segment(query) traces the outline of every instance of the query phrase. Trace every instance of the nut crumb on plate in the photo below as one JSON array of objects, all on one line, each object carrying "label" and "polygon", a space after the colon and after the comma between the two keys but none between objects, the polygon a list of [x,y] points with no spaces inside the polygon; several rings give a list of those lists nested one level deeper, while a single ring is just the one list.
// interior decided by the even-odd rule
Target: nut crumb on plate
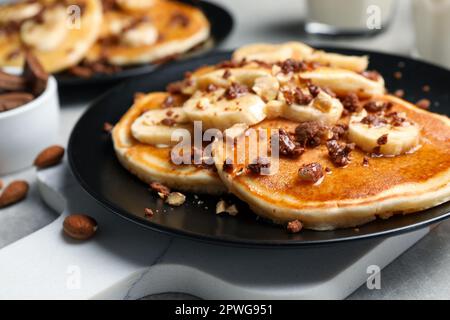
[{"label": "nut crumb on plate", "polygon": [[171,192],[168,196],[166,200],[166,203],[172,206],[180,206],[185,202],[186,198],[187,197],[183,194],[179,192]]},{"label": "nut crumb on plate", "polygon": [[301,231],[303,226],[301,222],[299,220],[296,220],[288,222],[287,227],[287,231],[290,233],[297,233]]}]

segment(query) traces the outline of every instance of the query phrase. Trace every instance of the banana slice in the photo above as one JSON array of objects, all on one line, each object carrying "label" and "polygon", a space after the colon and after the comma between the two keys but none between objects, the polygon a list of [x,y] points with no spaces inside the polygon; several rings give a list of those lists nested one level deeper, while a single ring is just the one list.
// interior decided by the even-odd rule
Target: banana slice
[{"label": "banana slice", "polygon": [[313,53],[314,49],[300,42],[288,42],[281,44],[273,44],[257,43],[244,46],[234,51],[232,59],[236,61],[240,61],[244,60],[251,61],[262,61],[268,63],[274,63],[291,59],[302,60],[309,56]]},{"label": "banana slice", "polygon": [[299,42],[287,42],[280,44],[268,44],[260,43],[244,46],[236,50],[233,54],[233,60],[240,61],[245,60],[249,61],[256,60],[263,61],[267,63],[275,63],[289,59],[302,60],[310,62],[316,62],[333,67],[345,69],[357,72],[362,72],[366,70],[368,66],[368,56],[350,56],[334,53],[330,53],[319,50],[316,51],[306,44]]},{"label": "banana slice", "polygon": [[42,8],[41,4],[37,2],[25,2],[23,3],[17,3],[6,5],[0,6],[0,24],[6,23],[14,21],[20,21],[31,18],[39,13]]},{"label": "banana slice", "polygon": [[[420,136],[420,128],[415,124],[406,120],[402,114],[394,114],[397,120],[397,124],[393,123],[393,119],[387,115],[368,115],[365,110],[351,117],[349,125],[348,138],[364,151],[372,153],[382,154],[388,156],[393,156],[403,154],[411,151],[418,147]],[[404,119],[399,122],[398,119]]]},{"label": "banana slice", "polygon": [[192,121],[201,121],[204,129],[213,128],[223,130],[231,127],[237,123],[243,123],[249,125],[257,123],[265,119],[265,103],[259,96],[248,92],[236,95],[232,100],[226,97],[226,90],[230,90],[230,88],[226,89],[220,88],[212,92],[207,92],[197,91],[190,99],[185,102],[183,108],[188,118]]},{"label": "banana slice", "polygon": [[43,14],[43,22],[39,23],[33,20],[29,20],[23,23],[20,30],[20,35],[23,42],[27,45],[33,48],[44,51],[51,51],[58,47],[64,40],[69,30],[66,24],[67,16],[65,8],[59,5],[45,10]]},{"label": "banana slice", "polygon": [[116,2],[119,6],[122,9],[126,11],[130,11],[130,12],[147,10],[153,6],[156,2],[156,0],[116,0]]},{"label": "banana slice", "polygon": [[[270,118],[280,116],[286,119],[299,122],[310,121],[317,121],[328,124],[335,124],[340,119],[343,109],[342,103],[337,99],[332,97],[323,91],[320,91],[319,94],[306,105],[302,105],[295,103],[288,105],[285,98],[282,93],[279,96],[279,101],[285,102],[282,104],[273,103],[268,105],[267,112]],[[279,107],[279,111],[275,110]]]},{"label": "banana slice", "polygon": [[260,68],[233,68],[231,69],[221,68],[212,71],[203,73],[196,75],[194,74],[189,80],[189,86],[183,89],[183,93],[191,94],[198,90],[204,90],[211,84],[220,87],[227,87],[234,83],[242,84],[251,88],[254,84],[256,79],[262,77],[266,77],[271,75],[271,70],[268,70]]},{"label": "banana slice", "polygon": [[301,76],[303,79],[310,80],[315,85],[328,88],[338,94],[347,94],[350,92],[354,92],[363,97],[375,95],[381,95],[385,93],[384,83],[384,79],[381,77],[376,81],[371,80],[357,73],[348,70],[340,69],[335,69],[323,67],[310,71],[302,73]]},{"label": "banana slice", "polygon": [[179,107],[172,107],[174,108],[153,109],[146,112],[134,121],[131,127],[131,132],[134,138],[143,143],[154,145],[162,145],[164,146],[177,144],[181,138],[186,139],[190,139],[192,131],[192,126],[183,109]]},{"label": "banana slice", "polygon": [[158,37],[158,32],[154,25],[150,22],[142,22],[136,26],[124,32],[121,37],[121,42],[125,45],[133,47],[138,47],[144,45],[152,45],[157,41]]},{"label": "banana slice", "polygon": [[308,61],[317,62],[321,64],[328,65],[331,67],[344,69],[356,72],[362,72],[366,70],[368,66],[368,56],[350,56],[322,51],[315,51],[312,55],[307,58]]}]

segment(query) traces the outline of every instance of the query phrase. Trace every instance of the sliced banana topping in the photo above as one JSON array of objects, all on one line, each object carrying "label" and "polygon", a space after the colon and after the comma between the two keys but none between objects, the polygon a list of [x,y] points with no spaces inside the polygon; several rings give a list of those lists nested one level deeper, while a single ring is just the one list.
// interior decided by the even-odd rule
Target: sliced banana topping
[{"label": "sliced banana topping", "polygon": [[145,22],[141,22],[129,29],[124,31],[121,37],[121,42],[125,45],[129,46],[136,47],[144,45],[152,45],[157,41],[158,37],[158,31],[152,23],[147,21]]},{"label": "sliced banana topping", "polygon": [[310,80],[313,84],[322,87],[330,88],[333,91],[338,94],[347,94],[351,92],[357,93],[358,95],[363,96],[382,95],[385,91],[383,78],[381,77],[376,81],[371,80],[358,73],[342,69],[335,69],[323,67],[314,70],[302,73],[301,76],[304,79]]},{"label": "sliced banana topping", "polygon": [[15,21],[20,21],[31,18],[39,13],[42,8],[41,4],[37,2],[26,2],[22,3],[18,3],[0,6],[0,23],[5,23]]},{"label": "sliced banana topping", "polygon": [[128,11],[141,11],[146,10],[150,8],[155,4],[156,0],[116,0],[116,2],[119,6],[122,9]]},{"label": "sliced banana topping", "polygon": [[256,43],[258,44],[253,44],[242,47],[234,51],[232,59],[238,61],[246,60],[251,61],[257,60],[269,63],[275,63],[279,61],[283,61],[291,58],[294,54],[293,47],[286,45],[266,44],[260,43]]},{"label": "sliced banana topping", "polygon": [[216,70],[202,74],[192,76],[189,80],[189,88],[184,89],[187,92],[193,92],[198,89],[203,90],[212,84],[219,87],[228,87],[233,83],[237,83],[249,87],[253,86],[257,78],[263,77],[271,75],[270,70],[267,70],[259,68],[233,68],[229,69],[225,68],[221,68]]},{"label": "sliced banana topping", "polygon": [[253,85],[252,90],[265,101],[270,101],[276,99],[278,95],[279,89],[280,86],[278,81],[275,77],[271,76],[261,76],[263,77],[256,78]]},{"label": "sliced banana topping", "polygon": [[360,148],[366,152],[391,156],[399,155],[414,150],[419,145],[420,133],[420,128],[415,124],[407,120],[405,115],[393,112],[386,114],[369,114],[365,110],[351,117],[349,125],[348,138]]},{"label": "sliced banana topping", "polygon": [[309,121],[319,121],[328,124],[333,124],[338,121],[343,111],[343,107],[340,101],[321,90],[315,98],[311,97],[307,91],[297,88],[287,94],[284,90],[280,94],[278,100],[284,102],[283,104],[279,105],[280,111],[276,112],[277,105],[274,103],[267,107],[269,113],[271,118],[277,115],[290,120],[300,122]]},{"label": "sliced banana topping", "polygon": [[224,130],[238,123],[243,123],[248,125],[252,125],[262,121],[266,118],[265,109],[265,103],[259,96],[248,92],[248,87],[236,84],[232,84],[228,89],[219,88],[212,92],[207,92],[197,91],[190,99],[185,102],[183,108],[188,118],[192,121],[201,121],[204,129],[213,128]]},{"label": "sliced banana topping", "polygon": [[171,108],[157,109],[153,109],[146,112],[136,119],[132,125],[131,130],[133,137],[143,143],[155,145],[175,145],[183,136],[183,139],[190,139],[192,131],[192,125],[186,115],[182,108],[176,107]]},{"label": "sliced banana topping", "polygon": [[328,65],[332,67],[344,69],[356,72],[362,72],[366,70],[368,66],[368,56],[350,56],[339,54],[333,53],[329,53],[322,51],[314,51],[306,60],[319,63],[324,65]]},{"label": "sliced banana topping", "polygon": [[47,9],[43,12],[42,21],[29,20],[23,23],[21,27],[20,34],[23,42],[27,45],[36,49],[44,51],[51,51],[58,47],[64,40],[69,30],[66,24],[67,16],[65,8],[59,5]]}]

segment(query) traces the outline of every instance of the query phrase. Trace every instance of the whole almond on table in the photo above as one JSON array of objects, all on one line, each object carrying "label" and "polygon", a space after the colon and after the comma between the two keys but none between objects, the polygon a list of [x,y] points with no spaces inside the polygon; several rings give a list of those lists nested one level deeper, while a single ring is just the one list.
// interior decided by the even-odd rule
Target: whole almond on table
[{"label": "whole almond on table", "polygon": [[74,239],[81,240],[86,240],[92,237],[95,233],[98,227],[98,225],[95,219],[87,215],[83,214],[73,214],[66,217],[63,223],[63,229],[66,235]]},{"label": "whole almond on table", "polygon": [[16,180],[18,181],[14,181],[8,185],[0,196],[0,208],[2,208],[18,202],[24,199],[27,195],[29,188],[29,186],[27,182],[22,180]]},{"label": "whole almond on table", "polygon": [[65,149],[62,147],[57,145],[53,145],[45,149],[39,153],[34,162],[34,165],[38,168],[44,168],[52,166],[57,164],[60,162],[64,155]]}]

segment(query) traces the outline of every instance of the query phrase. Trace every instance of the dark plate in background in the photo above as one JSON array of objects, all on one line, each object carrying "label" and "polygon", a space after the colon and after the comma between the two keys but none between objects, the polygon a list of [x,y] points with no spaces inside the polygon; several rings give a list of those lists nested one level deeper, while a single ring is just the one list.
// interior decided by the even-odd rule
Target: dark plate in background
[{"label": "dark plate in background", "polygon": [[[215,206],[220,197],[200,195],[198,201],[193,194],[187,194],[187,202],[180,207],[174,208],[165,205],[154,195],[148,191],[148,186],[139,180],[122,167],[116,159],[110,136],[102,131],[103,122],[116,123],[131,105],[134,93],[164,90],[167,83],[181,79],[185,72],[206,64],[212,64],[230,57],[230,53],[215,53],[204,57],[165,66],[151,74],[131,79],[117,86],[98,99],[86,112],[75,126],[70,139],[68,153],[71,168],[76,178],[87,192],[103,205],[120,216],[153,230],[203,240],[245,246],[298,246],[330,243],[368,238],[378,236],[390,236],[424,227],[450,216],[450,202],[416,214],[393,217],[387,220],[378,220],[359,227],[358,231],[352,228],[323,232],[304,230],[298,234],[288,234],[284,228],[256,219],[245,204],[234,198],[241,210],[236,217],[215,215]],[[422,98],[427,98],[434,102],[430,110],[439,113],[450,115],[450,102],[448,86],[450,82],[450,71],[422,62],[397,56],[372,52],[331,48],[325,50],[358,55],[370,54],[370,68],[382,73],[390,90],[403,89],[406,93],[406,99],[414,102]],[[160,213],[154,215],[151,220],[144,217],[144,207],[159,209]],[[402,73],[402,79],[395,79],[394,74],[397,70]],[[422,90],[423,85],[429,85],[431,89],[428,93]],[[198,204],[199,199],[204,203]]]},{"label": "dark plate in background", "polygon": [[[205,1],[181,1],[195,6],[201,9],[209,21],[211,29],[210,30],[210,38],[205,45],[192,50],[187,53],[180,56],[177,60],[182,60],[194,56],[200,55],[217,47],[220,43],[224,41],[231,32],[234,24],[232,15],[225,9],[215,4]],[[58,82],[59,86],[67,86],[95,84],[100,84],[116,82],[131,77],[150,73],[162,65],[149,63],[140,65],[132,66],[123,69],[123,70],[113,74],[96,74],[88,78],[77,77],[64,72],[54,74]]]}]

